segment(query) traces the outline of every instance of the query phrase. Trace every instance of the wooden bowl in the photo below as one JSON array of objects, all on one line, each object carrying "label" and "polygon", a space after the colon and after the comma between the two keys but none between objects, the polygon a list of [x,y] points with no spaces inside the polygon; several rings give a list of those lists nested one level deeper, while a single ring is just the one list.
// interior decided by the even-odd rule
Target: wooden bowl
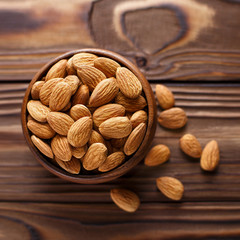
[{"label": "wooden bowl", "polygon": [[[147,80],[136,66],[128,60],[120,55],[116,53],[107,50],[97,49],[81,49],[68,52],[54,59],[41,68],[31,81],[26,91],[23,101],[22,106],[21,117],[23,132],[28,145],[35,157],[40,163],[42,166],[52,173],[66,180],[73,182],[85,184],[93,184],[106,182],[117,178],[121,176],[130,170],[135,166],[143,159],[147,152],[150,146],[154,136],[156,128],[156,124],[157,120],[156,115],[156,105],[154,95],[150,86]],[[81,175],[81,171],[79,175],[74,175],[67,172],[59,168],[50,162],[47,157],[41,154],[37,148],[33,144],[30,138],[30,132],[27,127],[27,103],[31,98],[30,92],[32,87],[35,82],[41,80],[46,74],[51,67],[53,65],[58,61],[65,58],[67,59],[71,57],[75,54],[81,52],[85,52],[92,53],[96,55],[104,57],[108,57],[116,61],[131,70],[138,78],[142,84],[143,90],[147,103],[148,113],[148,117],[147,128],[145,136],[142,143],[137,151],[125,162],[117,168],[105,173],[100,173],[88,175]]]}]

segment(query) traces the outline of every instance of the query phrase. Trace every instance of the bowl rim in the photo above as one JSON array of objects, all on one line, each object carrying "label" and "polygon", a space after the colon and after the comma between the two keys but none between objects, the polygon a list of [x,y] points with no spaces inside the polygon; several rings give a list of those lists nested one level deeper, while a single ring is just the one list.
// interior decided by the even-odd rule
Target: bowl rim
[{"label": "bowl rim", "polygon": [[[26,141],[31,151],[40,164],[46,169],[55,175],[61,178],[72,182],[86,184],[93,184],[107,182],[115,179],[123,175],[129,171],[133,168],[143,159],[147,152],[155,135],[157,118],[156,109],[156,104],[154,95],[151,87],[147,80],[138,68],[130,61],[117,53],[108,50],[95,48],[84,48],[82,49],[72,50],[60,55],[46,63],[35,75],[30,82],[26,90],[22,104],[21,113],[21,120],[23,133]],[[137,151],[128,160],[118,167],[108,172],[95,174],[91,175],[75,175],[67,172],[57,167],[48,160],[33,144],[30,137],[30,132],[27,127],[27,103],[29,100],[30,95],[32,86],[35,82],[41,80],[43,76],[45,76],[48,70],[57,62],[62,59],[68,59],[74,55],[78,53],[83,53],[83,52],[95,54],[100,57],[107,57],[112,59],[118,62],[122,66],[126,67],[132,71],[138,78],[142,84],[143,89],[148,106],[148,122],[147,126],[146,133],[142,142]]]}]

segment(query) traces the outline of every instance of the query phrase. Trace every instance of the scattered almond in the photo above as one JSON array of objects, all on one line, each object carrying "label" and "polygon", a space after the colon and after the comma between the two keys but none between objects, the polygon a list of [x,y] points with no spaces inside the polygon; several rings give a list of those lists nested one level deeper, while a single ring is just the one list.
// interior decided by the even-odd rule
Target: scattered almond
[{"label": "scattered almond", "polygon": [[130,118],[130,120],[132,124],[133,129],[138,126],[138,125],[142,123],[146,123],[148,118],[147,115],[148,114],[144,111],[142,110],[138,110],[140,111],[136,111],[135,114],[134,112]]},{"label": "scattered almond", "polygon": [[180,140],[180,147],[183,152],[191,157],[196,158],[200,158],[202,153],[202,149],[200,144],[196,137],[191,134],[185,134]]},{"label": "scattered almond", "polygon": [[184,186],[183,185],[178,179],[171,177],[159,177],[158,179],[157,177],[156,183],[159,190],[167,197],[173,200],[177,200],[176,201],[181,199],[183,195],[184,190]]},{"label": "scattered almond", "polygon": [[81,167],[80,161],[77,159],[73,157],[72,158],[70,161],[63,161],[59,159],[56,157],[55,159],[58,165],[62,168],[68,172],[72,174],[79,174]]},{"label": "scattered almond", "polygon": [[213,140],[206,145],[202,152],[200,163],[202,169],[206,171],[211,171],[215,170],[219,163],[220,156],[219,149],[217,141]]},{"label": "scattered almond", "polygon": [[54,78],[64,78],[66,75],[67,74],[66,70],[67,60],[65,59],[61,59],[63,60],[60,60],[55,64],[51,67],[46,76],[45,81],[47,81]]},{"label": "scattered almond", "polygon": [[162,109],[169,109],[173,107],[175,103],[174,97],[170,89],[165,86],[161,84],[157,84],[156,87],[156,96],[159,104]]},{"label": "scattered almond", "polygon": [[170,152],[169,148],[165,145],[161,144],[154,146],[148,153],[144,161],[145,165],[150,166],[156,166],[164,163],[168,160],[170,156]]},{"label": "scattered almond", "polygon": [[158,118],[158,121],[163,127],[171,129],[178,129],[183,127],[187,122],[187,117],[185,112],[183,109],[176,107],[161,112]]},{"label": "scattered almond", "polygon": [[130,120],[126,117],[113,117],[109,119],[100,124],[99,129],[100,133],[104,136],[111,138],[122,138],[127,136],[131,133],[132,129],[132,126]]},{"label": "scattered almond", "polygon": [[30,100],[27,104],[27,109],[30,115],[36,120],[40,122],[47,122],[47,116],[50,111],[51,110],[40,102],[41,101],[35,100]]},{"label": "scattered almond", "polygon": [[107,156],[107,149],[105,145],[101,143],[93,143],[88,149],[88,150],[83,159],[83,166],[86,170],[90,171],[96,169],[106,160]]},{"label": "scattered almond", "polygon": [[124,153],[128,156],[132,154],[138,149],[142,142],[145,135],[146,129],[146,125],[145,123],[141,123],[132,131],[127,140],[124,146]]},{"label": "scattered almond", "polygon": [[33,143],[41,153],[50,158],[53,158],[53,153],[50,146],[45,142],[43,141],[39,138],[34,135],[33,136],[32,134],[31,139]]},{"label": "scattered almond", "polygon": [[78,105],[74,105],[70,110],[70,115],[75,121],[83,117],[87,117],[85,116],[91,117],[91,113],[87,107],[85,105],[81,104],[76,104]]},{"label": "scattered almond", "polygon": [[47,117],[47,120],[52,129],[58,133],[58,134],[62,135],[67,136],[67,134],[70,128],[74,122],[74,120],[68,115],[64,113],[60,112],[50,112]]},{"label": "scattered almond", "polygon": [[137,77],[128,69],[124,67],[118,67],[116,73],[116,77],[118,85],[122,93],[127,97],[131,99],[135,99],[135,98],[139,97],[142,91],[142,87],[141,83]]},{"label": "scattered almond", "polygon": [[99,57],[94,60],[94,66],[105,74],[107,78],[114,77],[116,73],[117,68],[121,66],[115,61],[109,58],[103,57]]},{"label": "scattered almond", "polygon": [[74,123],[71,127],[68,132],[67,138],[70,144],[75,147],[81,147],[85,145],[88,141],[90,138],[92,131],[92,119],[89,117],[82,117]]},{"label": "scattered almond", "polygon": [[50,126],[48,123],[44,123],[38,122],[34,120],[30,120],[27,122],[27,126],[32,133],[38,137],[42,139],[49,139],[55,136],[55,132]]},{"label": "scattered almond", "polygon": [[116,205],[123,210],[127,212],[134,212],[139,208],[140,204],[140,200],[138,196],[133,192],[129,190],[125,189],[112,189],[110,193],[111,198]]},{"label": "scattered almond", "polygon": [[34,83],[31,90],[31,95],[32,99],[36,100],[40,98],[39,97],[40,91],[42,87],[45,83],[44,81],[38,81]]},{"label": "scattered almond", "polygon": [[57,135],[52,139],[51,143],[51,147],[53,152],[56,157],[63,161],[70,161],[72,157],[71,147],[69,143],[68,142],[67,138],[64,136]]}]

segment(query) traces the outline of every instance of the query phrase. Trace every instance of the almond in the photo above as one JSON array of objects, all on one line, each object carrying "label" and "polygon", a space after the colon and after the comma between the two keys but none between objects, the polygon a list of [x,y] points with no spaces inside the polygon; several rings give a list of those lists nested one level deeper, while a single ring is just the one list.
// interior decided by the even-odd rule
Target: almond
[{"label": "almond", "polygon": [[83,157],[87,151],[87,145],[82,146],[84,147],[75,147],[77,148],[72,147],[72,154],[74,157],[79,159]]},{"label": "almond", "polygon": [[184,190],[184,186],[183,185],[178,179],[170,177],[159,177],[156,181],[157,186],[160,191],[167,197],[173,200],[179,200],[182,198]]},{"label": "almond", "polygon": [[124,67],[118,67],[116,73],[116,77],[118,85],[121,91],[127,98],[134,99],[140,96],[140,95],[142,91],[142,85],[138,78],[128,69]]},{"label": "almond", "polygon": [[56,157],[63,161],[70,161],[72,157],[71,147],[68,142],[66,137],[64,136],[57,135],[52,139],[51,143],[51,147],[53,152]]},{"label": "almond", "polygon": [[101,143],[105,144],[105,140],[104,139],[97,131],[93,130],[92,131],[90,138],[88,142],[89,145],[92,145],[94,143]]},{"label": "almond", "polygon": [[69,58],[71,59],[68,59],[66,66],[66,70],[69,75],[77,75],[77,72],[73,65],[73,57]]},{"label": "almond", "polygon": [[176,107],[175,107],[168,110],[161,112],[158,118],[158,122],[159,122],[161,126],[166,127],[164,128],[175,129],[182,128],[187,122],[187,117],[185,112],[183,109]]},{"label": "almond", "polygon": [[52,138],[55,134],[55,132],[50,126],[48,123],[41,123],[34,120],[30,120],[27,122],[27,126],[30,131],[35,135],[40,138],[44,139],[48,139]]},{"label": "almond", "polygon": [[78,77],[74,75],[69,75],[64,79],[64,83],[65,81],[68,85],[69,83],[69,85],[72,90],[72,94],[76,94],[75,93],[77,90],[80,84],[80,81]]},{"label": "almond", "polygon": [[50,97],[49,106],[52,111],[59,111],[63,109],[68,103],[70,100],[72,94],[72,90],[68,84],[64,82],[60,82],[54,87]]},{"label": "almond", "polygon": [[121,209],[127,212],[134,212],[139,208],[140,204],[140,200],[138,196],[133,192],[129,190],[125,189],[112,189],[110,193],[111,198],[116,205]]},{"label": "almond", "polygon": [[98,127],[99,127],[101,123],[112,117],[124,116],[125,112],[125,108],[122,105],[118,104],[108,104],[101,107],[97,108],[93,114],[93,118],[94,124]]},{"label": "almond", "polygon": [[126,117],[113,117],[105,121],[99,126],[99,130],[101,134],[105,137],[114,138],[122,138],[127,136],[131,133],[132,129],[132,126],[130,120]]},{"label": "almond", "polygon": [[31,90],[31,95],[32,99],[36,100],[40,98],[39,97],[40,91],[42,87],[45,83],[44,81],[38,81],[34,83]]},{"label": "almond", "polygon": [[53,158],[53,153],[50,146],[39,138],[34,135],[33,136],[32,134],[31,139],[33,143],[40,152],[46,156],[50,158]]},{"label": "almond", "polygon": [[93,91],[89,101],[89,105],[93,107],[98,107],[105,104],[110,102],[111,100],[115,98],[119,91],[119,89],[116,82],[116,79],[112,77],[101,81],[96,87]]},{"label": "almond", "polygon": [[72,62],[75,69],[81,68],[84,65],[90,66],[94,66],[94,61],[97,57],[96,55],[89,53],[77,53],[79,54],[75,54],[72,58]]},{"label": "almond", "polygon": [[27,104],[27,109],[30,115],[36,120],[40,122],[46,122],[47,120],[47,116],[50,111],[51,110],[40,102],[41,101],[35,100],[30,100]]},{"label": "almond", "polygon": [[168,160],[170,156],[170,152],[169,148],[165,145],[161,144],[154,146],[148,153],[144,161],[145,165],[150,166],[156,166],[164,163]]},{"label": "almond", "polygon": [[70,144],[75,147],[81,147],[85,145],[88,141],[90,138],[92,131],[92,119],[89,117],[82,117],[73,124],[69,130],[68,133],[67,137]]},{"label": "almond", "polygon": [[55,131],[59,134],[62,135],[67,136],[68,131],[74,122],[74,120],[68,115],[64,113],[60,112],[50,112],[47,117],[47,120],[49,124],[52,128]]},{"label": "almond", "polygon": [[161,84],[157,84],[156,87],[156,96],[159,104],[162,109],[168,109],[173,107],[175,103],[174,97],[173,94],[170,89],[165,86]]},{"label": "almond", "polygon": [[202,149],[200,144],[196,137],[191,134],[185,134],[180,140],[180,147],[183,152],[191,157],[196,158],[200,158],[202,153]]},{"label": "almond", "polygon": [[145,123],[141,123],[132,131],[127,140],[124,146],[124,153],[128,156],[132,154],[138,149],[142,142],[145,135],[146,129],[146,125]]},{"label": "almond", "polygon": [[65,112],[67,111],[71,108],[72,104],[71,106],[71,101],[67,102],[69,103],[60,111]]},{"label": "almond", "polygon": [[79,174],[81,167],[80,161],[77,159],[73,157],[70,161],[63,161],[57,158],[55,158],[56,161],[59,166],[63,169],[72,174]]},{"label": "almond", "polygon": [[75,105],[71,108],[70,113],[70,115],[75,121],[83,117],[89,116],[90,117],[91,117],[91,113],[87,107],[81,104],[76,104],[78,105]]},{"label": "almond", "polygon": [[111,145],[115,148],[122,148],[126,142],[127,141],[127,137],[123,138],[115,139],[111,139]]},{"label": "almond", "polygon": [[121,66],[115,61],[111,59],[104,57],[99,57],[94,60],[94,66],[105,74],[107,78],[114,77],[116,73],[117,68]]},{"label": "almond", "polygon": [[80,104],[87,105],[89,100],[89,90],[88,86],[84,85],[81,85],[73,96],[72,99],[72,104],[73,106],[77,104]]},{"label": "almond", "polygon": [[88,150],[83,159],[83,166],[86,170],[90,171],[96,169],[106,160],[107,156],[107,149],[105,145],[101,143],[93,143],[88,149]]},{"label": "almond", "polygon": [[94,67],[88,66],[81,66],[81,68],[78,68],[77,73],[77,74],[83,83],[84,84],[88,86],[90,91],[93,91],[95,87],[96,87],[98,83],[105,79],[106,79],[106,77],[101,71]]},{"label": "almond", "polygon": [[202,169],[206,171],[211,171],[215,170],[219,163],[220,156],[219,149],[217,141],[213,140],[207,144],[203,150],[201,157],[201,159],[200,164]]},{"label": "almond", "polygon": [[119,92],[115,99],[115,103],[120,104],[125,107],[125,110],[129,112],[134,112],[143,109],[146,105],[147,107],[147,103],[144,97],[140,95],[140,96],[135,99],[131,99],[126,97],[120,92]]},{"label": "almond", "polygon": [[110,155],[110,154],[114,153],[114,149],[113,146],[112,146],[110,141],[105,141],[105,146],[106,146],[108,150],[108,154]]},{"label": "almond", "polygon": [[131,117],[130,120],[132,124],[133,129],[138,126],[138,125],[142,123],[146,123],[148,118],[147,115],[148,114],[144,111],[142,110],[138,110],[140,111],[136,111]]},{"label": "almond", "polygon": [[115,152],[109,155],[105,161],[99,166],[98,171],[102,172],[106,172],[111,170],[117,167],[124,161],[125,157],[124,153],[120,151],[116,152]]},{"label": "almond", "polygon": [[51,67],[46,76],[45,81],[47,81],[54,78],[64,78],[66,75],[67,74],[66,70],[67,60],[65,59],[63,59],[59,61]]},{"label": "almond", "polygon": [[52,79],[45,83],[40,90],[39,96],[41,101],[43,104],[48,106],[49,104],[51,94],[53,90],[57,83],[62,82],[63,80],[63,78],[55,78],[53,79]]}]

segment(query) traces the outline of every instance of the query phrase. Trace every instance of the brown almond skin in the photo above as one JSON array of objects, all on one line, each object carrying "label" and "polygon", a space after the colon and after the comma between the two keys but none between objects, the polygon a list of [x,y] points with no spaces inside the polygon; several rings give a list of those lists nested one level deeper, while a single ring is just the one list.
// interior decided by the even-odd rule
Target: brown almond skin
[{"label": "brown almond skin", "polygon": [[114,77],[116,75],[116,71],[119,66],[120,68],[120,65],[115,61],[109,58],[103,57],[99,57],[94,60],[94,66],[105,74],[107,78]]},{"label": "brown almond skin", "polygon": [[169,148],[165,145],[161,144],[155,146],[150,150],[145,158],[144,162],[146,166],[155,166],[160,165],[164,163],[168,160],[170,156],[170,152]]},{"label": "brown almond skin", "polygon": [[30,120],[27,122],[27,126],[28,128],[33,134],[42,139],[49,139],[55,136],[55,132],[50,126],[48,123],[41,123],[34,120]]},{"label": "brown almond skin", "polygon": [[96,169],[106,160],[107,156],[107,149],[105,145],[101,143],[93,143],[88,149],[88,150],[83,159],[83,166],[86,170],[90,171]]},{"label": "brown almond skin", "polygon": [[63,109],[68,103],[70,100],[72,94],[72,90],[68,83],[62,82],[60,82],[54,87],[50,97],[49,106],[52,111],[59,111]]},{"label": "brown almond skin", "polygon": [[89,140],[92,132],[92,127],[93,123],[91,118],[89,117],[82,117],[74,123],[71,127],[68,132],[67,138],[70,144],[75,147],[81,147],[85,145]]},{"label": "brown almond skin", "polygon": [[67,105],[60,111],[65,112],[66,112],[70,109],[72,105],[71,106],[71,101],[69,101]]},{"label": "brown almond skin", "polygon": [[118,85],[122,93],[127,97],[133,99],[139,97],[142,91],[142,85],[138,78],[128,69],[124,67],[118,67],[116,73],[116,77]]},{"label": "brown almond skin", "polygon": [[133,129],[138,126],[138,125],[142,123],[146,123],[148,118],[147,113],[145,111],[141,110],[137,111],[134,113],[133,114],[130,118],[130,120],[132,124]]},{"label": "brown almond skin", "polygon": [[95,110],[93,114],[93,118],[94,124],[98,127],[99,127],[101,123],[112,117],[117,117],[126,115],[125,114],[125,109],[122,105],[118,104],[107,104],[105,105],[100,107]]},{"label": "brown almond skin", "polygon": [[220,157],[219,149],[217,141],[213,140],[208,143],[207,144],[204,148],[202,152],[200,163],[201,168],[206,171],[214,171],[217,167],[219,163]]},{"label": "brown almond skin", "polygon": [[73,96],[72,99],[72,106],[77,105],[75,104],[80,104],[87,105],[89,101],[89,89],[87,85],[81,85]]},{"label": "brown almond skin", "polygon": [[52,139],[51,143],[51,147],[53,152],[55,156],[56,157],[63,161],[70,161],[72,157],[71,147],[67,140],[67,138],[65,136],[57,135]]},{"label": "brown almond skin", "polygon": [[51,158],[53,158],[53,153],[51,147],[46,143],[39,138],[34,135],[33,136],[32,134],[31,139],[33,143],[40,152],[49,158],[53,159]]},{"label": "brown almond skin", "polygon": [[117,189],[112,189],[110,193],[111,198],[116,205],[121,209],[127,212],[131,212],[130,213],[134,212],[139,208],[140,204],[140,200],[138,196],[133,192],[129,190],[116,188]]},{"label": "brown almond skin", "polygon": [[120,92],[119,92],[116,97],[115,99],[115,103],[119,104],[123,106],[124,106],[125,110],[129,112],[135,112],[139,110],[142,110],[146,105],[147,107],[147,103],[144,97],[140,95],[140,96],[135,99],[131,99],[126,97]]},{"label": "brown almond skin", "polygon": [[100,106],[108,103],[114,99],[116,95],[117,95],[119,91],[119,87],[117,85],[116,79],[112,77],[101,81],[96,87],[93,91],[89,100],[89,105],[92,107],[98,107]]},{"label": "brown almond skin", "polygon": [[90,66],[94,66],[94,61],[97,57],[96,55],[89,53],[77,53],[79,54],[75,54],[72,58],[72,62],[75,69],[79,69],[80,68],[84,65]]},{"label": "brown almond skin", "polygon": [[175,103],[174,95],[173,94],[170,89],[165,86],[161,84],[157,84],[156,87],[156,96],[159,104],[162,109],[169,109],[173,107]]},{"label": "brown almond skin", "polygon": [[66,82],[70,86],[72,90],[72,94],[76,94],[75,93],[77,90],[80,84],[80,82],[79,78],[75,75],[67,75],[69,76],[65,77],[64,82]]},{"label": "brown almond skin", "polygon": [[146,125],[145,123],[141,123],[132,131],[127,140],[124,146],[124,153],[128,156],[129,156],[135,152],[138,149],[142,142],[145,135],[146,129]]},{"label": "brown almond skin", "polygon": [[202,153],[202,149],[200,144],[196,137],[191,134],[186,134],[179,140],[181,150],[186,154],[191,157],[196,158],[200,158]]},{"label": "brown almond skin", "polygon": [[60,60],[55,64],[51,67],[46,76],[45,81],[47,81],[53,78],[63,78],[65,77],[67,73],[66,69],[67,61],[66,59],[61,59],[63,60]]},{"label": "brown almond skin", "polygon": [[45,83],[45,81],[38,81],[34,83],[31,90],[31,95],[32,99],[36,100],[40,98],[39,97],[40,91],[42,87]]},{"label": "brown almond skin", "polygon": [[66,66],[66,70],[69,76],[70,75],[77,75],[77,72],[73,65],[73,57],[69,58],[71,59],[68,59]]},{"label": "brown almond skin", "polygon": [[98,171],[102,172],[106,172],[111,170],[117,167],[125,160],[125,156],[123,152],[119,151],[117,152],[115,152],[109,155],[105,161],[99,166]]},{"label": "brown almond skin", "polygon": [[176,201],[181,200],[182,196],[183,196],[184,188],[183,184],[177,179],[176,178],[168,177],[161,177],[157,179],[156,178],[156,183],[159,190],[167,197],[171,199]]},{"label": "brown almond skin", "polygon": [[73,119],[76,121],[81,118],[84,117],[88,116],[91,117],[91,113],[87,107],[82,104],[76,104],[78,105],[74,105],[70,110],[70,115],[72,118]]},{"label": "brown almond skin", "polygon": [[79,160],[73,157],[72,157],[70,161],[63,161],[59,159],[56,157],[55,159],[58,165],[63,169],[68,172],[72,174],[79,174],[79,173],[81,169],[81,165]]},{"label": "brown almond skin", "polygon": [[68,115],[64,113],[60,112],[50,112],[47,117],[47,120],[49,124],[52,128],[55,131],[59,134],[65,136],[67,136],[68,131],[74,122],[74,120]]},{"label": "brown almond skin", "polygon": [[50,111],[51,110],[40,102],[41,101],[35,100],[30,100],[27,104],[27,109],[29,113],[36,121],[41,122],[47,122],[47,116]]},{"label": "brown almond skin", "polygon": [[77,69],[77,74],[79,78],[80,78],[83,83],[83,84],[87,85],[90,91],[93,91],[94,89],[97,85],[99,83],[103,80],[106,79],[106,76],[99,70],[97,68],[85,65]]},{"label": "brown almond skin", "polygon": [[93,129],[89,140],[88,143],[89,146],[95,143],[101,143],[105,144],[105,141],[101,134],[98,133],[98,132],[94,130]]},{"label": "brown almond skin", "polygon": [[53,79],[52,79],[46,82],[45,83],[40,90],[39,96],[42,103],[47,106],[49,105],[50,98],[51,94],[57,83],[61,82],[65,79],[61,78],[55,78]]},{"label": "brown almond skin", "polygon": [[83,157],[87,151],[87,145],[82,146],[84,147],[75,147],[77,148],[73,147],[72,148],[72,154],[74,157],[79,159]]},{"label": "brown almond skin", "polygon": [[176,107],[169,109],[164,111],[159,114],[158,121],[160,124],[162,126],[169,129],[178,129],[183,127],[187,122],[187,117],[185,112],[183,109]]},{"label": "brown almond skin", "polygon": [[105,137],[112,138],[122,138],[127,136],[131,133],[132,129],[132,126],[130,120],[126,117],[113,117],[105,121],[99,126],[99,130],[101,134]]},{"label": "brown almond skin", "polygon": [[115,139],[111,139],[111,141],[110,141],[112,146],[115,148],[122,148],[125,144],[127,140],[127,137],[123,138]]}]

